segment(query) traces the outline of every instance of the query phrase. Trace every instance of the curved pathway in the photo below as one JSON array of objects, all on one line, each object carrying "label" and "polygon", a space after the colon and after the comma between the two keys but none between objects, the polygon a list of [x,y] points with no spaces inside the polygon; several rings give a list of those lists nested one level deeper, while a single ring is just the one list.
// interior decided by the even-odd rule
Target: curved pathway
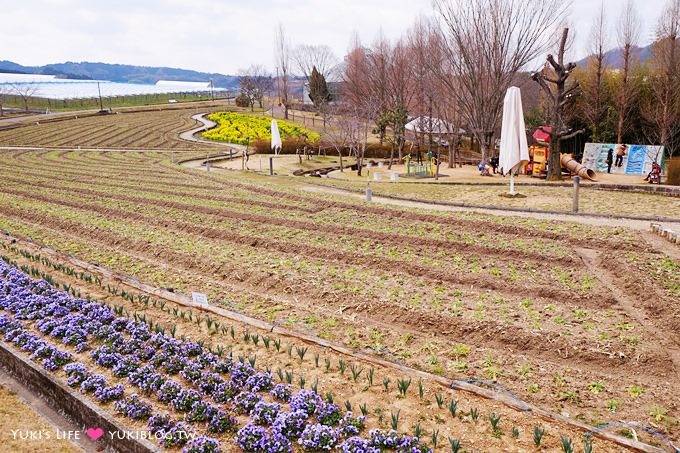
[{"label": "curved pathway", "polygon": [[183,140],[194,142],[203,143],[215,144],[229,147],[235,151],[239,151],[241,152],[245,149],[244,145],[220,142],[209,140],[207,140],[195,135],[196,134],[211,129],[218,124],[204,117],[209,113],[206,112],[192,115],[192,119],[202,123],[203,125],[185,132],[180,133],[179,138]]}]

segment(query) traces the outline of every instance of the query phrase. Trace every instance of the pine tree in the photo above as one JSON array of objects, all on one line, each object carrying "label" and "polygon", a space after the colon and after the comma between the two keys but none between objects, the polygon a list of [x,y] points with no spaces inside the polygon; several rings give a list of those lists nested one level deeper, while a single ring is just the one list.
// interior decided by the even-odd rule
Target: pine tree
[{"label": "pine tree", "polygon": [[309,85],[309,97],[317,108],[323,104],[330,102],[331,98],[325,78],[317,69],[314,65],[310,78]]}]

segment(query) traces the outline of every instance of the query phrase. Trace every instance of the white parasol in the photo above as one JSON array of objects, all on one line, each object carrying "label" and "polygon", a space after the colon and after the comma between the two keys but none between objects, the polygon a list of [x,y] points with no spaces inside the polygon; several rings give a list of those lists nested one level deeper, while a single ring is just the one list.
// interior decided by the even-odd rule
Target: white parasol
[{"label": "white parasol", "polygon": [[529,156],[521,98],[520,88],[512,86],[507,91],[504,100],[500,146],[499,165],[505,174],[510,174],[510,195],[516,195],[514,188],[514,174],[521,166],[529,161]]},{"label": "white parasol", "polygon": [[277,121],[274,119],[272,119],[271,128],[271,148],[274,152],[275,155],[278,155],[281,150],[282,146],[282,142],[278,127]]}]

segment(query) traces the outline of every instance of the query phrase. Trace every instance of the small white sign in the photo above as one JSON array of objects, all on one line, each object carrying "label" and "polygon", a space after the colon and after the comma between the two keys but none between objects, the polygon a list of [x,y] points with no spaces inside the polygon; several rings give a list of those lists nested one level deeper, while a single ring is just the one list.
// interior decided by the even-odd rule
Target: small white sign
[{"label": "small white sign", "polygon": [[193,292],[192,293],[192,298],[194,303],[207,306],[208,304],[208,300],[207,295],[203,293]]}]

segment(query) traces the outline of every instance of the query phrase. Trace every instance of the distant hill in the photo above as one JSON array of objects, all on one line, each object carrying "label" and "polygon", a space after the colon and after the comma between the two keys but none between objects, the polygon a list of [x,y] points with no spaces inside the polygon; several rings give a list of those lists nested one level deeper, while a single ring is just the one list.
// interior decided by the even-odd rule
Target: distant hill
[{"label": "distant hill", "polygon": [[[620,69],[623,67],[623,49],[619,48],[609,50],[605,53],[604,58],[605,65],[611,68]],[[637,58],[638,62],[643,63],[649,60],[652,55],[652,44],[645,47],[639,47],[635,46],[633,49],[634,58]],[[576,62],[579,67],[583,67],[587,66],[590,55]]]},{"label": "distant hill", "polygon": [[10,61],[2,60],[0,64],[0,72],[6,72],[55,75],[60,78],[71,79],[84,79],[107,80],[115,82],[155,84],[158,80],[179,80],[184,81],[207,82],[212,78],[215,88],[233,88],[238,86],[238,77],[216,73],[207,73],[183,69],[164,67],[151,67],[91,62],[69,62],[36,66],[24,66]]}]

